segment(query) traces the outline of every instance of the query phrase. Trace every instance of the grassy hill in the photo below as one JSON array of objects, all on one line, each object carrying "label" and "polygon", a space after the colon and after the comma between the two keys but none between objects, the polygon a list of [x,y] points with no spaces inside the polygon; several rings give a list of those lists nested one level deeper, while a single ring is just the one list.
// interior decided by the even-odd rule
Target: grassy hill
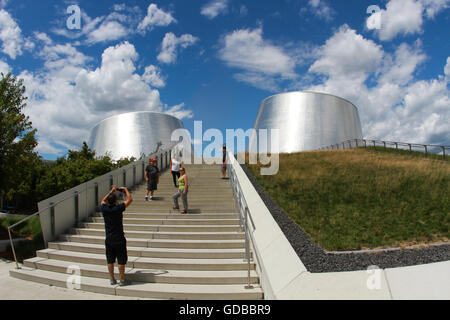
[{"label": "grassy hill", "polygon": [[280,155],[280,170],[276,176],[260,176],[259,165],[248,165],[259,182],[276,202],[287,212],[289,216],[309,234],[313,240],[327,250],[352,250],[421,244],[443,241],[449,241],[450,213],[450,166],[448,162],[426,159],[422,157],[361,149],[307,152]]}]

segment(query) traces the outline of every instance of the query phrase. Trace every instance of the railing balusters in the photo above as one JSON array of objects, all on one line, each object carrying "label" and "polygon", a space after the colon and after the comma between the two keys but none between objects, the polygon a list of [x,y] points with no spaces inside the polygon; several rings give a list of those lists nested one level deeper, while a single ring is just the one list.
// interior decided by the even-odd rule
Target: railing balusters
[{"label": "railing balusters", "polygon": [[[433,151],[430,152],[429,147],[436,147],[442,149],[442,160],[446,160],[446,149],[450,149],[450,146],[433,145],[421,144],[417,144],[397,142],[371,140],[370,140],[361,139],[364,143],[364,148],[368,149],[367,148],[367,141],[370,141],[373,145],[374,150],[377,151],[377,143],[382,143],[384,150],[388,150],[387,143],[391,145],[395,145],[395,153],[398,153],[399,149],[399,145],[408,146],[410,152],[412,152],[412,146],[419,148],[420,147],[424,148],[425,157],[428,157],[429,153],[433,153]],[[348,147],[353,148],[352,144],[353,140],[348,140],[343,142],[335,144],[330,145],[325,147],[321,147],[315,150],[339,150],[342,144],[342,149],[346,149],[346,144],[348,141]],[[359,144],[358,139],[354,139],[356,148],[359,148]],[[436,159],[440,159],[439,157]]]}]

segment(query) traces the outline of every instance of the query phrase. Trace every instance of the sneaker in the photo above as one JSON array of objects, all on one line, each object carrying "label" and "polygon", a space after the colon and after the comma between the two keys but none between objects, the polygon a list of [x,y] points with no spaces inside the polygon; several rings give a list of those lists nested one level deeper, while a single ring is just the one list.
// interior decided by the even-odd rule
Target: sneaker
[{"label": "sneaker", "polygon": [[148,201],[148,196],[146,196],[145,199],[145,201]]},{"label": "sneaker", "polygon": [[127,285],[128,284],[125,280],[121,280],[119,284],[119,286],[121,286],[122,287]]},{"label": "sneaker", "polygon": [[117,283],[118,282],[114,279],[110,279],[110,285],[116,285]]},{"label": "sneaker", "polygon": [[153,201],[153,197],[150,197],[149,201]]}]

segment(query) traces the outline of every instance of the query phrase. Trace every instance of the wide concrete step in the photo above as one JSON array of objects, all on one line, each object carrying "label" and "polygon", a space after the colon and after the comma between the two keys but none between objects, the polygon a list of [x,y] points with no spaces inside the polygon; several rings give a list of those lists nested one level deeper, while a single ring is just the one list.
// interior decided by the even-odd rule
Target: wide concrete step
[{"label": "wide concrete step", "polygon": [[[135,224],[127,224],[123,225],[125,233],[132,231],[144,231],[159,232],[157,231],[166,232],[241,232],[240,227],[236,226],[200,226],[186,225],[188,226],[178,225],[166,226]],[[105,228],[103,223],[79,223],[78,227],[81,228],[97,230],[104,230]]]},{"label": "wide concrete step", "polygon": [[[240,231],[240,226],[239,228],[240,220],[238,219],[215,220],[185,219],[181,219],[161,220],[153,219],[131,218],[123,218],[123,225],[130,225],[137,224],[150,226],[169,227],[178,227],[217,228],[225,228],[227,230]],[[97,217],[92,217],[86,220],[88,222],[101,223],[105,224],[103,218]],[[218,222],[220,221],[220,223],[215,223]],[[164,229],[160,229],[161,231]]]},{"label": "wide concrete step", "polygon": [[[178,239],[156,239],[148,240],[127,238],[127,246],[137,247],[162,248],[195,248],[199,249],[204,248],[204,249],[223,248],[245,248],[245,241],[242,239],[207,239],[203,240],[195,239],[184,239],[182,242]],[[62,235],[58,238],[63,241],[96,244],[105,244],[105,237],[93,236],[69,235]]]},{"label": "wide concrete step", "polygon": [[[210,226],[206,225],[200,226],[189,225],[185,226],[181,225],[171,225],[173,226],[165,225],[166,226],[161,225],[157,225],[137,224],[140,228],[144,228],[144,231],[147,231],[147,234],[149,231],[160,232],[186,233],[197,232],[195,233],[204,232],[240,232],[241,230],[239,226]],[[133,226],[133,224],[124,224],[124,228],[128,228],[130,225]],[[132,230],[128,229],[128,235],[131,235]],[[86,228],[86,230],[91,229],[95,229],[93,228]]]},{"label": "wide concrete step", "polygon": [[[180,219],[182,218],[174,219],[154,219],[132,218],[123,218],[123,224],[134,224],[157,225],[206,225],[210,226],[225,225],[231,225],[233,226],[241,224],[239,219]],[[97,223],[104,223],[104,217],[92,217],[90,220]]]},{"label": "wide concrete step", "polygon": [[[153,248],[135,247],[127,246],[127,251],[129,256],[142,257],[169,258],[178,258],[183,259],[187,258],[192,259],[198,258],[207,259],[245,259],[245,252],[244,248],[240,248],[236,249],[232,248],[219,249],[211,248],[207,249],[185,248]],[[54,242],[49,242],[48,246],[50,249],[79,252],[101,254],[105,254],[105,246],[102,244],[91,244],[72,242],[56,241]]]},{"label": "wide concrete step", "polygon": [[[250,281],[251,284],[259,284],[259,279],[257,273],[253,270],[251,270],[249,279],[248,275],[248,271],[196,271],[174,270],[142,269],[125,268],[125,276],[127,281],[135,282],[158,283],[187,284],[191,284],[195,285],[202,284],[216,285],[229,284],[246,284]],[[37,257],[23,261],[26,267],[60,273],[67,273],[74,268],[73,262],[40,258]],[[106,266],[79,263],[76,266],[81,276],[105,279],[109,279],[109,274]],[[119,278],[118,268],[114,268],[116,278]]]},{"label": "wide concrete step", "polygon": [[[184,219],[182,220],[190,219],[197,220],[195,219],[205,220],[210,219],[214,220],[223,219],[239,219],[239,213],[211,213],[191,214],[187,214],[173,213],[169,214],[165,213],[151,213],[141,212],[131,213],[126,210],[123,214],[123,218],[129,218],[134,219],[132,218],[147,219],[157,219],[161,220],[168,219]],[[92,217],[102,217],[102,214],[99,212],[92,215]]]},{"label": "wide concrete step", "polygon": [[[111,286],[108,280],[97,278],[81,276],[80,280],[80,290],[90,292],[122,296],[161,299],[169,299],[216,300],[250,300],[263,299],[263,293],[259,285],[254,285],[252,289],[246,289],[242,284],[212,286],[212,285],[174,284],[158,283],[133,283],[125,287]],[[11,270],[10,275],[15,278],[60,287],[67,288],[67,274],[25,267],[18,270]]]},{"label": "wide concrete step", "polygon": [[[129,213],[142,213],[143,211],[149,213],[159,213],[176,214],[180,214],[180,210],[174,209],[170,206],[162,208],[151,207],[147,208],[128,208],[127,211]],[[203,207],[199,206],[193,207],[189,206],[189,213],[200,214],[213,211],[220,213],[227,213],[236,209],[228,206],[224,207]],[[181,207],[183,205],[180,203]]]},{"label": "wide concrete step", "polygon": [[[149,269],[189,270],[217,270],[248,270],[248,264],[241,259],[183,259],[163,258],[129,257],[126,265],[130,268]],[[103,254],[95,254],[91,253],[67,251],[51,249],[37,250],[37,257],[48,259],[67,261],[75,263],[79,263],[99,265],[106,265],[106,256]],[[250,266],[251,270],[255,270],[255,264],[251,261]]]}]

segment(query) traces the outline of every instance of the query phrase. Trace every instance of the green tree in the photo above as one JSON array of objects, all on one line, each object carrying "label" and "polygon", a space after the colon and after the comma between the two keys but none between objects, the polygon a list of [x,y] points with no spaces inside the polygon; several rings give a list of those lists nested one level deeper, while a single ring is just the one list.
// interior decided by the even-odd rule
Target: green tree
[{"label": "green tree", "polygon": [[37,144],[35,137],[36,129],[32,129],[32,124],[28,116],[23,115],[23,110],[26,106],[25,88],[22,79],[19,80],[10,73],[5,76],[2,72],[1,74],[0,87],[0,185],[0,197],[2,201],[5,196],[10,200],[17,186],[17,182],[21,177],[20,173],[22,168],[18,167],[24,164],[23,159],[29,157],[33,157],[33,151]]}]

